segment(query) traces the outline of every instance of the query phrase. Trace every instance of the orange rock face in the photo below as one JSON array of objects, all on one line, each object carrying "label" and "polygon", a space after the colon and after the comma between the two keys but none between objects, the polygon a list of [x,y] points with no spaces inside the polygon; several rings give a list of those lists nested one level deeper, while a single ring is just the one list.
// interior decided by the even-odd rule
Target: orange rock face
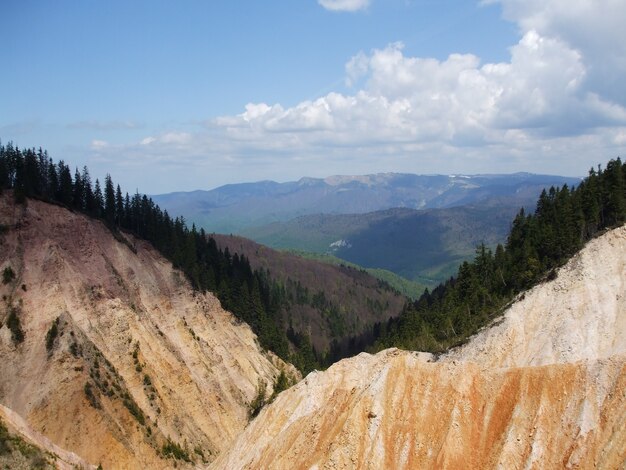
[{"label": "orange rock face", "polygon": [[[103,224],[60,207],[29,200],[27,207],[14,205],[8,193],[0,198],[0,223],[6,228],[0,239],[0,271],[10,266],[17,277],[0,287],[2,299],[0,341],[0,402],[23,418],[33,430],[96,466],[101,462],[104,468],[171,468],[175,461],[162,455],[162,449],[168,438],[187,452],[192,463],[177,461],[178,468],[207,465],[219,453],[225,451],[248,423],[248,405],[256,394],[259,380],[266,381],[269,390],[281,367],[288,367],[274,356],[261,351],[253,331],[221,308],[218,300],[210,294],[194,294],[183,276],[146,243],[127,237],[124,243],[117,241]],[[25,339],[16,345],[5,323],[10,309],[16,310]],[[58,318],[58,332],[48,346],[48,332]]]},{"label": "orange rock face", "polygon": [[626,320],[625,293],[626,228],[622,227],[593,241],[561,270],[556,280],[533,288],[492,327],[475,336],[467,345],[437,360],[428,354],[387,349],[375,355],[363,354],[336,364],[324,372],[312,373],[296,386],[282,393],[246,430],[230,451],[213,463],[213,468],[332,469],[466,469],[483,468],[522,469],[594,468],[617,469],[626,466]]}]

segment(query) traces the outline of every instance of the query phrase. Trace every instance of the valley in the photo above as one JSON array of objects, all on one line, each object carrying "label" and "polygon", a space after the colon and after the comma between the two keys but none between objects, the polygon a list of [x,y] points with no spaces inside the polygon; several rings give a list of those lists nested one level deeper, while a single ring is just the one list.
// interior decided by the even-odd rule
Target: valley
[{"label": "valley", "polygon": [[626,140],[626,0],[434,0],[186,1],[122,0],[61,2],[0,0],[2,58],[0,120],[0,470],[626,470]]},{"label": "valley", "polygon": [[396,209],[364,214],[303,216],[284,223],[277,222],[268,226],[245,230],[244,235],[274,248],[293,249],[322,254],[327,253],[344,260],[371,269],[383,269],[423,285],[431,289],[455,274],[462,261],[471,260],[474,256],[476,246],[483,243],[493,248],[499,243],[504,243],[512,221],[519,208],[514,206],[498,206],[474,207],[464,206],[455,208],[426,210]]},{"label": "valley", "polygon": [[422,468],[621,468],[626,461],[626,298],[626,227],[621,227],[593,241],[558,272],[556,279],[531,289],[505,312],[504,316],[461,347],[439,357],[423,353],[388,349],[373,355],[364,353],[336,364],[324,372],[313,373],[278,398],[246,429],[231,451],[219,458],[212,468],[390,468],[399,469]]},{"label": "valley", "polygon": [[[108,176],[104,196],[87,184],[87,170],[61,185],[45,175],[69,172],[64,164],[41,163],[39,174],[21,181],[20,168],[36,163],[34,150],[16,151],[0,146],[0,182],[6,168],[11,182],[0,195],[0,263],[4,309],[0,329],[0,462],[8,466],[134,468],[403,468],[516,467],[522,463],[532,467],[619,468],[626,460],[626,437],[621,423],[626,419],[626,309],[624,293],[626,266],[626,167],[617,159],[573,188],[551,188],[540,193],[535,212],[518,211],[494,250],[486,244],[479,228],[495,208],[472,208],[463,225],[446,222],[458,243],[471,232],[480,241],[469,261],[462,261],[457,274],[412,301],[358,267],[307,259],[233,235],[211,235],[165,213],[146,196],[116,197]],[[446,214],[463,208],[416,210],[391,209],[370,224],[386,235],[419,231],[419,217]],[[397,228],[392,221],[399,217],[409,220]],[[371,235],[368,242],[372,247],[382,240]]]}]

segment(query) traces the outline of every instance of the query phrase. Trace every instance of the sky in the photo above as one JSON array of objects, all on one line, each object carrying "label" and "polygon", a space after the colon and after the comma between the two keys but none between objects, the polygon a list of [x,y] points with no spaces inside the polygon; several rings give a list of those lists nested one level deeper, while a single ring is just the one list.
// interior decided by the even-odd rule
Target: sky
[{"label": "sky", "polygon": [[212,188],[229,183],[264,180],[289,181],[303,177],[390,172],[437,174],[527,172],[582,176],[592,167],[626,153],[626,2],[622,0],[142,0],[3,0],[0,4],[0,58],[0,141],[24,147],[41,147],[73,168],[87,165],[92,175],[102,179],[107,172],[125,190],[154,194]]}]

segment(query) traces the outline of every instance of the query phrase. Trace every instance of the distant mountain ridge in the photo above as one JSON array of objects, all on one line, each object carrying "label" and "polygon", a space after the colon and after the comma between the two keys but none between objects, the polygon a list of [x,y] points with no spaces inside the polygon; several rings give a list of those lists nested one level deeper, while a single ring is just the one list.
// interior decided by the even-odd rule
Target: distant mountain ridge
[{"label": "distant mountain ridge", "polygon": [[483,203],[520,206],[534,203],[542,189],[546,187],[577,184],[581,179],[577,178],[526,173],[483,175],[422,175],[399,173],[380,173],[371,175],[333,176],[325,178],[314,178],[306,177],[296,181],[281,183],[266,181],[226,185],[207,191],[177,192],[152,196],[154,201],[171,214],[179,215],[210,232],[239,234],[246,228],[289,220],[299,216],[315,214],[359,214],[394,208],[422,209],[441,208]]}]

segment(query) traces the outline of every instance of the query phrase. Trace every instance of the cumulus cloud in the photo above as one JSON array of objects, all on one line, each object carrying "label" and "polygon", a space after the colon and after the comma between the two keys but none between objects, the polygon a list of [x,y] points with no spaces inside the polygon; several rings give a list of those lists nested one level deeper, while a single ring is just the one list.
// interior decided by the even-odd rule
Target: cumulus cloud
[{"label": "cumulus cloud", "polygon": [[365,9],[369,6],[369,0],[318,0],[318,3],[323,7],[328,10],[335,11],[345,11],[352,12]]},{"label": "cumulus cloud", "polygon": [[250,103],[243,114],[216,119],[215,123],[225,128],[234,137],[242,139],[248,136],[265,134],[292,133],[300,143],[349,144],[357,145],[364,142],[408,142],[431,141],[460,145],[464,142],[495,142],[505,140],[510,130],[553,136],[584,132],[604,125],[626,125],[626,110],[619,104],[603,99],[600,94],[588,91],[584,86],[588,73],[582,54],[559,38],[543,36],[534,30],[529,30],[512,49],[509,62],[482,64],[477,56],[469,54],[452,54],[445,60],[405,56],[402,43],[394,43],[366,54],[361,51],[346,63],[347,80],[351,85],[363,80],[363,87],[351,95],[332,93],[312,101],[306,101],[287,109],[278,104]]},{"label": "cumulus cloud", "polygon": [[623,77],[626,73],[626,3],[622,0],[488,0],[483,3],[498,3],[502,5],[505,18],[518,24],[522,32],[533,30],[543,36],[558,38],[572,48],[578,50],[584,58],[588,74],[585,86],[588,90],[626,106],[626,96]]},{"label": "cumulus cloud", "polygon": [[[502,4],[505,17],[519,25],[519,41],[510,47],[508,61],[485,63],[477,55],[452,53],[444,60],[407,55],[401,41],[378,49],[358,52],[345,64],[345,79],[349,93],[332,92],[287,108],[278,103],[248,103],[240,114],[211,119],[200,132],[170,132],[146,137],[131,148],[138,155],[154,161],[199,165],[210,161],[212,174],[226,167],[239,172],[238,180],[309,175],[322,176],[334,173],[381,171],[444,172],[503,172],[519,170],[583,174],[590,160],[598,162],[622,154],[626,148],[626,27],[626,2],[607,0],[488,0]],[[364,2],[319,1],[324,4],[354,8]]]}]

